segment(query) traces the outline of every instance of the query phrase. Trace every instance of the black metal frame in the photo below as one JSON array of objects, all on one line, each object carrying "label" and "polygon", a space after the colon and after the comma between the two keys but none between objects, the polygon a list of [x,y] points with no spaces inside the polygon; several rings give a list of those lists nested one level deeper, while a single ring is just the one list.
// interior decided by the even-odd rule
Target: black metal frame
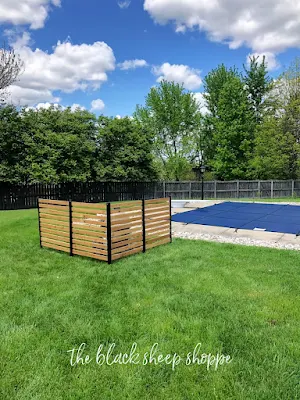
[{"label": "black metal frame", "polygon": [[169,208],[170,224],[170,241],[172,244],[172,212],[171,207],[172,209],[171,200],[171,196],[169,196]]},{"label": "black metal frame", "polygon": [[40,247],[42,248],[41,236],[41,232],[40,219],[40,213],[39,198],[38,201],[38,221],[39,231],[39,235]]},{"label": "black metal frame", "polygon": [[143,199],[142,202],[142,217],[143,233],[143,253],[147,252],[146,251],[146,234],[145,217],[145,199]]},{"label": "black metal frame", "polygon": [[111,228],[111,203],[107,203],[106,211],[107,213],[107,244],[108,260],[108,264],[111,264],[112,262],[112,246],[111,239],[112,241]]},{"label": "black metal frame", "polygon": [[69,201],[69,240],[70,252],[70,256],[73,256],[73,233],[72,224],[73,226],[72,217],[72,201]]}]

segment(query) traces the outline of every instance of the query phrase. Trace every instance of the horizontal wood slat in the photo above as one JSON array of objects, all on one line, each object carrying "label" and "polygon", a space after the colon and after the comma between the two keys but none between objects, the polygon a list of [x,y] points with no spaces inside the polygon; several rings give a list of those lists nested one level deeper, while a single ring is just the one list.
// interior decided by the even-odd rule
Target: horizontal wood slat
[{"label": "horizontal wood slat", "polygon": [[111,210],[114,210],[118,208],[135,207],[142,207],[142,201],[130,201],[126,202],[126,201],[123,202],[124,201],[116,203],[111,203]]},{"label": "horizontal wood slat", "polygon": [[142,248],[143,244],[141,240],[140,242],[131,243],[127,245],[122,246],[114,249],[112,249],[112,257],[115,254],[123,253],[128,251],[133,250],[137,248]]},{"label": "horizontal wood slat", "polygon": [[114,261],[124,257],[138,253],[140,253],[142,251],[142,247],[142,246],[135,249],[121,253],[115,254],[112,255],[112,261]]},{"label": "horizontal wood slat", "polygon": [[42,246],[55,249],[66,252],[69,252],[69,247],[66,246],[62,244],[59,245],[54,243],[47,240],[42,239],[41,244],[42,242]]},{"label": "horizontal wood slat", "polygon": [[93,253],[85,252],[80,250],[74,249],[73,254],[96,259],[102,261],[108,261],[107,256],[105,256]]},{"label": "horizontal wood slat", "polygon": [[145,205],[147,206],[149,204],[166,203],[169,204],[170,199],[168,198],[162,198],[158,199],[155,199],[145,200]]},{"label": "horizontal wood slat", "polygon": [[115,225],[125,223],[139,221],[143,220],[142,219],[142,215],[140,213],[136,215],[138,216],[125,216],[122,218],[118,219],[112,218],[111,223],[113,225]]},{"label": "horizontal wood slat", "polygon": [[69,247],[69,236],[63,236],[59,234],[52,234],[47,232],[43,232],[42,234],[42,238],[45,239],[47,238],[61,242],[65,242]]},{"label": "horizontal wood slat", "polygon": [[69,204],[69,202],[68,201],[60,200],[55,200],[43,199],[39,199],[39,203],[40,205],[44,204],[57,205],[63,205],[68,206]]},{"label": "horizontal wood slat", "polygon": [[100,255],[102,255],[106,256],[107,255],[107,251],[104,250],[99,248],[96,248],[92,246],[82,245],[76,243],[74,244],[73,245],[73,250],[85,251],[86,252],[95,254]]},{"label": "horizontal wood slat", "polygon": [[111,212],[111,216],[114,216],[119,214],[123,214],[130,215],[135,212],[141,210],[141,206],[137,206],[137,207],[124,208],[120,207],[119,209],[112,210]]},{"label": "horizontal wood slat", "polygon": [[103,221],[91,218],[84,218],[80,219],[76,218],[73,218],[73,222],[74,224],[79,223],[83,224],[94,225],[104,228],[106,228],[106,224]]},{"label": "horizontal wood slat", "polygon": [[99,209],[99,211],[105,212],[106,210],[106,204],[102,203],[92,203],[76,202],[72,202],[72,206],[73,208],[80,207],[86,209]]},{"label": "horizontal wood slat", "polygon": [[60,232],[57,232],[57,230],[45,227],[41,227],[41,231],[42,235],[45,234],[57,235],[67,237],[69,238],[69,233],[68,231],[64,231],[60,230]]},{"label": "horizontal wood slat", "polygon": [[86,232],[92,231],[99,234],[100,234],[101,231],[103,234],[106,233],[106,229],[103,227],[91,224],[85,223],[73,222],[72,227],[75,233],[76,229],[78,231],[88,231]]},{"label": "horizontal wood slat", "polygon": [[148,244],[147,244],[146,248],[149,249],[154,248],[154,247],[169,243],[170,243],[170,239],[171,238],[167,237],[163,239],[159,241],[158,241]]},{"label": "horizontal wood slat", "polygon": [[98,210],[92,209],[87,209],[75,207],[72,207],[72,212],[77,214],[84,215],[89,215],[87,216],[93,215],[106,220],[106,214],[104,210],[102,210],[96,209]]},{"label": "horizontal wood slat", "polygon": [[142,245],[143,241],[142,235],[139,236],[134,238],[129,238],[122,241],[117,242],[113,242],[112,245],[112,249],[114,249],[119,248],[124,246],[129,245],[136,243],[140,243],[138,244]]},{"label": "horizontal wood slat", "polygon": [[42,229],[45,228],[51,229],[56,231],[56,232],[60,231],[69,232],[69,226],[66,225],[66,226],[59,225],[59,226],[55,224],[55,220],[53,224],[52,220],[51,222],[48,222],[40,221],[40,224]]},{"label": "horizontal wood slat", "polygon": [[67,214],[69,211],[69,207],[64,205],[60,206],[56,205],[41,204],[39,205],[40,209],[40,212],[48,210],[52,212],[51,213]]},{"label": "horizontal wood slat", "polygon": [[61,221],[69,221],[69,216],[67,215],[59,215],[53,214],[46,212],[40,212],[40,217],[42,218],[54,220]]},{"label": "horizontal wood slat", "polygon": [[106,253],[107,255],[107,246],[105,243],[97,242],[93,240],[92,241],[88,240],[84,240],[75,238],[73,238],[73,244],[79,245],[83,244],[82,245],[89,247],[94,247],[100,249]]},{"label": "horizontal wood slat", "polygon": [[[170,198],[139,201],[131,201],[107,204],[103,203],[89,203],[39,199],[39,222],[41,242],[42,246],[74,254],[110,262],[109,251],[112,261],[143,251],[171,241],[170,228]],[[110,208],[110,218],[108,219],[107,212]],[[72,222],[71,233],[70,230],[70,222]],[[70,239],[72,239],[72,244],[70,249]],[[106,225],[110,220],[110,227]]]},{"label": "horizontal wood slat", "polygon": [[142,232],[138,232],[136,233],[130,233],[125,235],[119,236],[113,236],[112,239],[112,245],[113,247],[114,243],[118,243],[123,241],[133,239],[137,239],[135,238],[142,240],[143,238]]},{"label": "horizontal wood slat", "polygon": [[86,239],[93,240],[97,240],[100,242],[106,243],[106,234],[101,233],[97,234],[98,233],[94,231],[92,232],[80,230],[77,230],[77,231],[73,229],[73,238],[79,238],[77,239],[85,238],[82,240],[88,240]]}]

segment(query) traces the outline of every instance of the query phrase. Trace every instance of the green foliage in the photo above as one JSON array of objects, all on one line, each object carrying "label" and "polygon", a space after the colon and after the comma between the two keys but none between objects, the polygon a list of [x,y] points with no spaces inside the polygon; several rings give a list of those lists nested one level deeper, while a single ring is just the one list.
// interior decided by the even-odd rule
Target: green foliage
[{"label": "green foliage", "polygon": [[206,124],[207,136],[210,136],[210,142],[209,163],[212,168],[217,179],[226,180],[237,179],[241,179],[247,176],[250,160],[252,153],[254,137],[254,118],[247,97],[247,93],[244,89],[242,81],[236,70],[232,69],[228,70],[222,65],[216,70],[212,71],[205,79],[209,108],[211,112],[206,118]]},{"label": "green foliage", "polygon": [[100,118],[99,125],[94,114],[78,109],[74,113],[71,109],[53,108],[36,110],[24,109],[19,112],[12,106],[0,107],[0,180],[15,183],[52,183],[76,181],[107,180],[153,180],[157,175],[152,163],[152,143],[144,128],[129,119],[119,120]]},{"label": "green foliage", "polygon": [[243,78],[243,82],[245,83],[245,88],[248,93],[248,99],[250,103],[254,113],[257,124],[261,122],[265,111],[268,106],[267,95],[272,88],[272,79],[268,75],[267,65],[265,61],[265,55],[261,63],[258,62],[259,57],[253,56],[249,58],[250,63],[249,67],[244,65],[244,69],[245,75]]},{"label": "green foliage", "polygon": [[238,72],[235,68],[231,68],[227,69],[223,63],[215,69],[208,73],[204,80],[204,86],[205,98],[207,103],[207,107],[211,116],[213,117],[217,117],[219,113],[218,104],[219,106],[220,97],[224,86],[227,82],[240,76]]},{"label": "green foliage", "polygon": [[272,117],[268,117],[259,127],[256,135],[255,144],[254,157],[252,163],[254,170],[254,178],[259,179],[296,179],[297,177],[298,164],[297,159],[298,146],[294,139],[293,135],[289,132],[285,132],[282,127],[282,123],[280,119]]},{"label": "green foliage", "polygon": [[13,182],[19,182],[21,178],[24,165],[24,159],[27,153],[26,134],[23,121],[20,115],[13,106],[8,106],[6,107],[0,107],[0,181]]},{"label": "green foliage", "polygon": [[111,181],[115,180],[142,181],[155,180],[157,177],[157,172],[153,162],[153,156],[151,152],[152,148],[152,140],[147,130],[140,125],[139,123],[128,118],[116,119],[101,117],[99,119],[99,131],[97,139],[97,145],[96,160],[94,168],[95,172],[95,176],[97,180],[106,180]]},{"label": "green foliage", "polygon": [[152,133],[155,155],[160,159],[164,166],[164,172],[168,179],[174,176],[177,180],[182,179],[182,171],[184,175],[186,168],[181,167],[194,157],[197,150],[196,140],[198,140],[195,134],[200,124],[201,115],[196,100],[192,94],[184,91],[183,86],[172,82],[162,81],[159,86],[151,89],[146,99],[146,103],[145,107],[138,106],[135,113],[135,118]]}]

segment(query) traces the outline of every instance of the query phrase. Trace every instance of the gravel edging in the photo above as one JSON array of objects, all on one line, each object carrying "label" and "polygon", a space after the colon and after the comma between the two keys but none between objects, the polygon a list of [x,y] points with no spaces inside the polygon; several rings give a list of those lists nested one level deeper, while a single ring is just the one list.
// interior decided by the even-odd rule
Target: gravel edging
[{"label": "gravel edging", "polygon": [[300,251],[300,244],[283,243],[283,242],[268,241],[256,240],[248,238],[242,237],[236,237],[236,238],[219,235],[205,234],[203,233],[195,234],[187,232],[173,232],[173,237],[178,238],[194,240],[202,240],[214,242],[225,243],[229,243],[234,244],[251,246],[260,247],[274,248],[288,250],[293,250]]}]

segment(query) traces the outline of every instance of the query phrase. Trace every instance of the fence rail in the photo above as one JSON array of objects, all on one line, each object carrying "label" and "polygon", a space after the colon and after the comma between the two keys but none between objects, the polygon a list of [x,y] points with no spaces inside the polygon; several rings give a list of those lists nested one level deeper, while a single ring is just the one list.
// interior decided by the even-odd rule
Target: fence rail
[{"label": "fence rail", "polygon": [[[119,201],[127,201],[158,198],[171,196],[174,199],[197,199],[201,198],[202,190],[202,185],[200,181],[194,182],[104,182],[82,183],[43,184],[21,185],[14,185],[0,182],[0,210],[8,210],[32,208],[37,208],[37,198],[53,200],[77,201],[78,202],[93,203]],[[246,181],[204,181],[204,198],[209,199],[228,199],[251,198],[300,197],[300,180]]]},{"label": "fence rail", "polygon": [[38,199],[38,206],[40,242],[41,247],[46,247],[66,252],[71,256],[78,255],[96,259],[110,263],[121,258],[150,249],[157,246],[172,242],[171,227],[171,198],[161,198],[159,199],[112,203],[101,203],[97,204],[56,200]]}]

